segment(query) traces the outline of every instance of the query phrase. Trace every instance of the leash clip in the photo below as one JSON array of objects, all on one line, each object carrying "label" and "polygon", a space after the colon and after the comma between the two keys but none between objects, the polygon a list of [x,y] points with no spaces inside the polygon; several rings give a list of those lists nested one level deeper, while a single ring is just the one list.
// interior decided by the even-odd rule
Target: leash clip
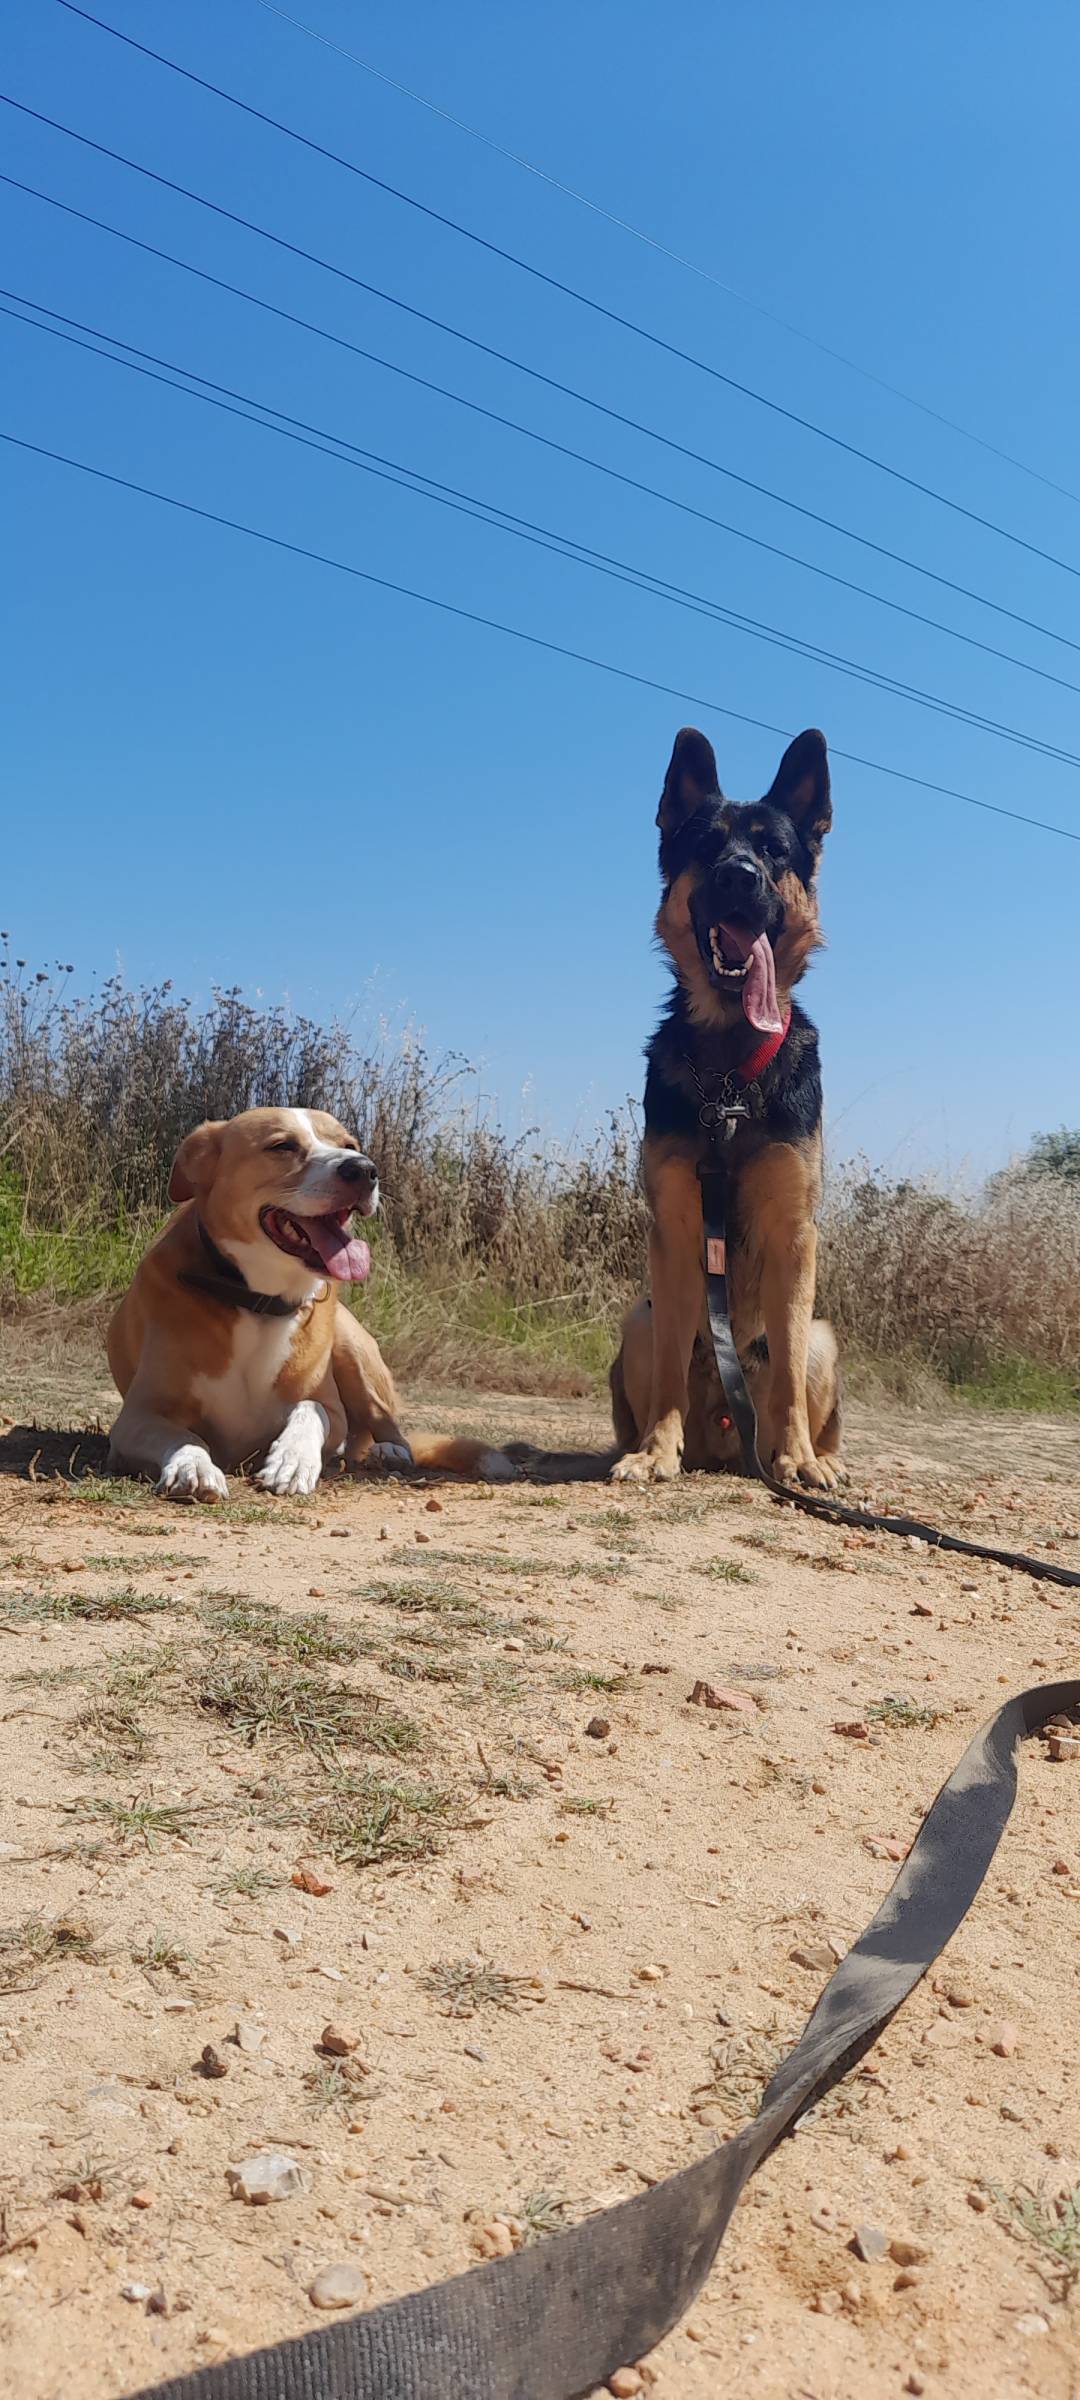
[{"label": "leash clip", "polygon": [[744,1101],[733,1100],[725,1101],[707,1100],[699,1107],[698,1120],[704,1131],[714,1140],[718,1137],[725,1142],[732,1140],[740,1122],[750,1121],[751,1111]]}]

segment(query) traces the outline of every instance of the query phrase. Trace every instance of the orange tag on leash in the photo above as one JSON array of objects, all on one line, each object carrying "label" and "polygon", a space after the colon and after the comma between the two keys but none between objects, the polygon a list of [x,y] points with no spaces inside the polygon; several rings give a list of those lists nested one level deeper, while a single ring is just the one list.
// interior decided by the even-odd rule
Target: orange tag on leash
[{"label": "orange tag on leash", "polygon": [[726,1274],[726,1240],[710,1237],[706,1244],[706,1265],[709,1274],[722,1275]]}]

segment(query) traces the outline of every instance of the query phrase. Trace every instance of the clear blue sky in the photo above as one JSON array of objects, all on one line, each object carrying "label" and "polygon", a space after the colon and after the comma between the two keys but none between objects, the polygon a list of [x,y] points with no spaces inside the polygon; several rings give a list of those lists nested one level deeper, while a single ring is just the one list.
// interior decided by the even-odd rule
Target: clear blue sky
[{"label": "clear blue sky", "polygon": [[[675,726],[696,714],[715,742],[726,789],[755,797],[772,779],[778,740],[502,639],[7,450],[3,916],[30,960],[75,959],[80,987],[114,967],[201,995],[222,980],[315,1010],[406,1016],[477,1061],[505,1120],[571,1135],[641,1086],[641,1053],[664,983],[648,937],[656,890],[653,809]],[[872,370],[1078,491],[1075,118],[1080,21],[1058,5],[762,6],[554,0],[542,10],[290,0],[297,14]],[[1078,773],[608,581],[0,319],[4,427],[791,730],[819,722],[834,744],[1080,830]],[[974,1174],[1077,1109],[1073,977],[1080,850],[838,762],[822,899],[830,945],[804,991],[822,1029],[832,1156]],[[753,477],[1080,641],[1077,579],[990,536],[565,300],[41,0],[8,0],[7,90]],[[7,282],[16,290],[742,610],[1071,748],[1080,733],[1077,699],[619,487],[0,186]],[[673,340],[1067,559],[1080,560],[1080,510],[560,196],[246,0],[100,0],[102,14]],[[1080,658],[619,428],[5,109],[7,170],[720,516],[1080,683]]]}]

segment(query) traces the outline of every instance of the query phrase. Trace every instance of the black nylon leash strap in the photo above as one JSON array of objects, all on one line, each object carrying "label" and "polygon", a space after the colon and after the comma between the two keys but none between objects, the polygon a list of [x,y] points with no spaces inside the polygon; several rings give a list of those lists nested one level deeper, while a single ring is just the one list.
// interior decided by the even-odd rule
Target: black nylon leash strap
[{"label": "black nylon leash strap", "polygon": [[702,1199],[705,1280],[710,1331],[717,1366],[740,1441],[746,1473],[763,1484],[777,1498],[827,1522],[920,1540],[930,1547],[1001,1564],[1044,1581],[1080,1589],[1080,1572],[1038,1557],[976,1542],[938,1529],[913,1517],[886,1515],[844,1504],[829,1497],[798,1489],[776,1479],[762,1461],[758,1447],[757,1419],[732,1331],[726,1269],[727,1235],[727,1177],[724,1169],[708,1158],[698,1168]]},{"label": "black nylon leash strap", "polygon": [[955,1932],[980,1888],[1014,1804],[1017,1744],[1054,1717],[1080,1711],[1079,1678],[1028,1690],[1008,1700],[979,1730],[933,1804],[884,1902],[827,1983],[802,2035],[769,2084],[753,2122],[696,2164],[562,2235],[376,2309],[277,2346],[176,2378],[137,2395],[135,2400],[576,2400],[654,2347],[689,2306],[708,2273],[743,2187],[782,2137],[870,2046]]}]

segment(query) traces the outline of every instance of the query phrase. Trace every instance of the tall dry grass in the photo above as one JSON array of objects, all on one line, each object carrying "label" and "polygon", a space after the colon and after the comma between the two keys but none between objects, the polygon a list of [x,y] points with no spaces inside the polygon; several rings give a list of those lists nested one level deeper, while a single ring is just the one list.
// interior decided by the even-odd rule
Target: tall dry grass
[{"label": "tall dry grass", "polygon": [[[364,1313],[400,1368],[532,1390],[581,1388],[607,1364],[622,1311],[645,1277],[646,1218],[637,1178],[637,1138],[629,1121],[613,1118],[573,1156],[554,1151],[531,1134],[511,1141],[483,1108],[473,1073],[462,1059],[434,1060],[411,1038],[361,1049],[346,1029],[248,1003],[235,987],[196,1008],[166,983],[134,992],[116,977],[90,1000],[73,996],[67,970],[37,974],[0,954],[0,1302],[42,1292],[86,1300],[118,1289],[166,1208],[169,1164],[192,1124],[267,1102],[326,1107],[356,1129],[378,1162],[386,1201]],[[848,1354],[868,1358],[893,1382],[930,1375],[988,1398],[1031,1404],[1068,1402],[1080,1380],[1080,1178],[1016,1166],[973,1198],[847,1168],[830,1182],[823,1219],[819,1305],[834,1318]]]}]

